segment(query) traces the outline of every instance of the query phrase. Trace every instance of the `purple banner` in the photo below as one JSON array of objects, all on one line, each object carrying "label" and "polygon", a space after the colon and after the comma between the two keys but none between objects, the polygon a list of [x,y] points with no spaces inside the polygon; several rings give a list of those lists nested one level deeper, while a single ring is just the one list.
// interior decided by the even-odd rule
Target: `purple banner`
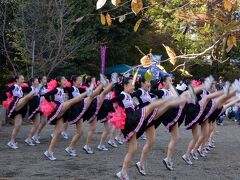
[{"label": "purple banner", "polygon": [[106,60],[106,46],[101,46],[101,73],[104,74],[105,74],[105,70]]}]

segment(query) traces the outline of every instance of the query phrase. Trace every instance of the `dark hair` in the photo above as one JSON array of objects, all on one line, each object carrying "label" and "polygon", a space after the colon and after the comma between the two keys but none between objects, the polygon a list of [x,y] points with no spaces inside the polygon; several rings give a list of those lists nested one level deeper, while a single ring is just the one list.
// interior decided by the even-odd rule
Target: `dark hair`
[{"label": "dark hair", "polygon": [[39,80],[39,78],[37,77],[32,77],[34,78],[30,78],[28,82],[28,85],[31,86],[32,84],[36,79]]},{"label": "dark hair", "polygon": [[170,77],[172,76],[169,75],[164,75],[163,78],[162,76],[160,81],[161,83],[166,82],[166,80]]},{"label": "dark hair", "polygon": [[146,81],[145,77],[139,77],[135,83],[135,88],[136,90],[140,88],[141,88],[141,83],[145,83]]},{"label": "dark hair", "polygon": [[74,81],[75,83],[78,78],[79,77],[81,76],[73,75],[72,77],[71,75],[70,81],[73,86]]},{"label": "dark hair", "polygon": [[41,75],[38,79],[40,83],[44,77],[47,77],[44,75],[42,77]]},{"label": "dark hair", "polygon": [[8,81],[8,83],[13,83],[17,81],[18,78],[19,80],[20,76],[24,76],[20,74],[21,75],[16,75],[15,77],[11,77]]},{"label": "dark hair", "polygon": [[65,77],[63,76],[58,76],[55,78],[57,82],[57,86],[59,86],[59,82],[61,82],[61,80]]},{"label": "dark hair", "polygon": [[122,82],[120,83],[115,84],[114,88],[113,89],[114,92],[117,97],[124,89],[124,85],[127,85],[132,78],[129,78],[123,77]]}]

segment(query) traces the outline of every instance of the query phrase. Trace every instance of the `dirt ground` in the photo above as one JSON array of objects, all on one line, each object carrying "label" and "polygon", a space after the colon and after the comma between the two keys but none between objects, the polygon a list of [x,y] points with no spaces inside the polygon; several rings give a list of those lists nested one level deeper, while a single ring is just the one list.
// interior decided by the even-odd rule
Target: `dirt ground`
[{"label": "dirt ground", "polygon": [[[67,156],[64,150],[68,145],[70,140],[61,139],[57,147],[55,154],[57,160],[53,162],[47,160],[42,153],[46,150],[50,140],[50,135],[53,130],[53,126],[47,126],[44,130],[41,136],[41,144],[34,147],[30,147],[24,144],[25,139],[31,126],[26,123],[22,128],[17,140],[19,146],[19,150],[10,150],[6,145],[9,139],[12,126],[3,126],[0,132],[0,180],[5,179],[79,179],[83,180],[102,179],[115,179],[115,173],[119,171],[126,151],[126,144],[114,149],[109,147],[109,152],[100,152],[96,149],[102,130],[102,125],[99,123],[97,132],[94,138],[93,146],[95,154],[91,155],[86,155],[82,148],[86,139],[87,125],[85,125],[84,134],[77,147],[78,157],[73,157]],[[180,133],[181,135],[173,161],[175,170],[171,172],[167,170],[162,163],[162,159],[166,156],[166,151],[170,136],[162,125],[157,131],[157,135],[156,142],[147,160],[146,165],[147,176],[141,176],[135,168],[135,164],[140,156],[140,151],[144,144],[144,140],[140,139],[138,143],[139,150],[129,169],[129,174],[131,179],[148,180],[173,179],[205,180],[210,179],[240,179],[240,158],[239,154],[240,146],[240,126],[234,122],[227,120],[223,126],[217,128],[216,144],[216,148],[209,153],[207,158],[202,158],[198,161],[194,161],[194,165],[188,166],[181,158],[191,137],[191,131],[185,131],[182,127]],[[75,131],[74,126],[70,126],[69,131],[71,137]]]}]

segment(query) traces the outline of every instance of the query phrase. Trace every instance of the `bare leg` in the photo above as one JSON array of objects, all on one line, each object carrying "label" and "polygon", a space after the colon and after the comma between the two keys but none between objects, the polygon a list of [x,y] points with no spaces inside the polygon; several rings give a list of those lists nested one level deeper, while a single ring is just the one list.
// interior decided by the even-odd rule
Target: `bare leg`
[{"label": "bare leg", "polygon": [[40,113],[37,113],[35,116],[34,123],[31,129],[27,139],[31,140],[31,139],[36,132],[37,131],[37,127],[39,127],[40,121]]},{"label": "bare leg", "polygon": [[190,155],[191,151],[194,147],[198,139],[198,135],[199,131],[198,133],[199,129],[199,125],[197,124],[193,126],[192,129],[192,138],[188,146],[186,153],[186,155]]},{"label": "bare leg", "polygon": [[22,116],[23,115],[19,114],[15,116],[14,119],[14,128],[11,135],[11,142],[14,143],[15,143],[16,137],[20,130],[22,123]]},{"label": "bare leg", "polygon": [[88,146],[92,144],[92,139],[97,127],[97,120],[95,119],[96,120],[92,120],[94,121],[89,124],[89,128],[87,137],[86,144]]},{"label": "bare leg", "polygon": [[110,130],[109,123],[105,122],[104,125],[104,131],[103,131],[99,145],[104,145],[107,138],[110,133]]},{"label": "bare leg", "polygon": [[136,134],[134,134],[131,138],[128,143],[128,151],[126,155],[125,156],[124,161],[122,167],[122,173],[126,174],[128,169],[129,165],[133,159],[137,150],[137,143]]},{"label": "bare leg", "polygon": [[[196,150],[199,149],[205,138],[208,132],[208,120],[206,120],[206,121],[202,123],[201,128],[201,133],[200,137],[199,137],[194,149]],[[203,148],[202,146],[201,149]]]},{"label": "bare leg", "polygon": [[42,114],[40,123],[35,134],[36,137],[38,137],[42,130],[45,126],[47,123],[47,117],[46,117],[43,115]]},{"label": "bare leg", "polygon": [[15,111],[18,111],[24,107],[33,96],[35,94],[32,93],[30,93],[24,96],[24,97],[19,100],[15,108]]},{"label": "bare leg", "polygon": [[171,139],[168,146],[167,159],[167,160],[171,161],[173,155],[175,150],[175,148],[179,138],[179,132],[178,123],[176,123],[172,128],[170,134],[171,132]]},{"label": "bare leg", "polygon": [[141,166],[144,166],[144,163],[147,157],[147,156],[151,149],[154,144],[155,140],[155,128],[156,127],[153,126],[149,127],[146,131],[146,138],[147,136],[146,142],[144,146],[141,154],[140,163]]},{"label": "bare leg", "polygon": [[51,152],[53,152],[54,151],[56,146],[62,130],[64,123],[63,119],[62,118],[58,120],[55,126],[55,130],[54,135],[49,146],[49,147],[48,151]]},{"label": "bare leg", "polygon": [[76,123],[76,133],[73,137],[71,142],[69,146],[70,148],[74,149],[77,143],[81,137],[83,133],[83,120],[82,119],[80,120]]}]

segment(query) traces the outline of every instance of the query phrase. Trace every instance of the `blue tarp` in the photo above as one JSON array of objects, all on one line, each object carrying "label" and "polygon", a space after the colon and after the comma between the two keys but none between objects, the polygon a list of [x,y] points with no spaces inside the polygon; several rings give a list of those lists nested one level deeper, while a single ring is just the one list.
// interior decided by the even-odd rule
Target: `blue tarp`
[{"label": "blue tarp", "polygon": [[[133,67],[125,64],[119,64],[121,65],[117,65],[113,67],[108,67],[106,70],[106,74],[108,75],[114,72],[121,73],[123,73],[131,69]],[[140,68],[139,70],[139,74],[141,74],[143,76],[149,68]],[[167,74],[168,73],[162,72],[164,71],[159,70],[159,77],[161,77]],[[128,72],[130,73],[133,71]]]}]

